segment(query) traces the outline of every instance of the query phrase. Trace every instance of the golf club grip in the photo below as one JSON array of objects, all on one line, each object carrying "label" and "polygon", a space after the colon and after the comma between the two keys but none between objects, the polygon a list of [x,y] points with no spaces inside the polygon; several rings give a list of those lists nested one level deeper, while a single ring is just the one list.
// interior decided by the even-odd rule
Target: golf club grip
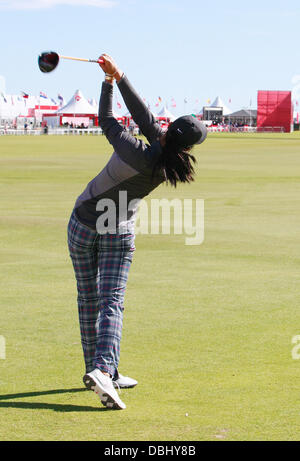
[{"label": "golf club grip", "polygon": [[103,59],[95,60],[83,58],[79,58],[67,56],[64,56],[60,55],[59,57],[63,59],[73,60],[87,62],[101,63],[102,65],[104,62],[104,60]]},{"label": "golf club grip", "polygon": [[89,60],[89,62],[92,62],[100,64],[104,64],[104,60],[103,59],[100,59],[96,60]]}]

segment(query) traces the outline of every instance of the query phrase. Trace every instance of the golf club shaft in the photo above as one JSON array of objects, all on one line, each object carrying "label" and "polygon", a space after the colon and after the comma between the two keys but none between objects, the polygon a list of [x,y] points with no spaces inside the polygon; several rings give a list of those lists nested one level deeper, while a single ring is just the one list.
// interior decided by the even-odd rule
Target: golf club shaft
[{"label": "golf club shaft", "polygon": [[60,58],[65,59],[80,61],[89,62],[99,63],[103,63],[105,62],[101,59],[97,60],[88,59],[84,58],[78,58],[74,57],[66,56],[59,55]]}]

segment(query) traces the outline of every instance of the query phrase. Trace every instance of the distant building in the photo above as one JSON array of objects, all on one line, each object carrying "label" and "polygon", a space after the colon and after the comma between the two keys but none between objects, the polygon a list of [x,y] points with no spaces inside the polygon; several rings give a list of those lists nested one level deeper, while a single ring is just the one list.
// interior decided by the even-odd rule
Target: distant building
[{"label": "distant building", "polygon": [[231,125],[237,124],[241,126],[241,125],[256,126],[257,120],[257,110],[247,109],[244,109],[237,111],[230,114],[225,117],[224,118],[224,122],[227,124],[233,124]]},{"label": "distant building", "polygon": [[212,121],[215,123],[221,123],[223,120],[224,116],[228,115],[231,111],[223,102],[222,100],[218,95],[211,105],[203,107],[202,115],[202,119],[205,121]]}]

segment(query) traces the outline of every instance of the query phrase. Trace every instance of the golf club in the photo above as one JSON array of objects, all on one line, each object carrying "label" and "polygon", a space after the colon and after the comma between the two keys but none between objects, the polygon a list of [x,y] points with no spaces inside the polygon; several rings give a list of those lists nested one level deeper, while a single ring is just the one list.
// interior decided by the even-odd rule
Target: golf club
[{"label": "golf club", "polygon": [[43,52],[39,55],[38,60],[38,64],[40,69],[43,73],[47,73],[51,72],[56,68],[58,64],[60,59],[64,59],[96,63],[103,63],[105,62],[101,59],[94,60],[92,59],[81,58],[66,56],[58,55],[56,52],[52,51],[46,51],[48,52]]}]

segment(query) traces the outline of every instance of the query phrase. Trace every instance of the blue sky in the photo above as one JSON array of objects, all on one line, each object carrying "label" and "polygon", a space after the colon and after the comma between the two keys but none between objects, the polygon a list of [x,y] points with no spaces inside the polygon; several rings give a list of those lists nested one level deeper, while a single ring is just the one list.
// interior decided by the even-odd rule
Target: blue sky
[{"label": "blue sky", "polygon": [[[300,34],[300,0],[272,1],[244,1],[152,0],[0,0],[0,27],[2,40],[1,51],[0,74],[5,77],[7,94],[17,94],[23,91],[37,96],[41,90],[55,99],[59,92],[68,100],[78,88],[88,98],[99,98],[102,70],[93,64],[62,61],[52,74],[42,74],[37,67],[37,56],[43,50],[53,50],[63,55],[96,58],[103,52],[111,54],[125,72],[139,93],[150,103],[151,109],[156,110],[155,105],[159,96],[175,115],[200,110],[209,98],[212,102],[218,94],[233,111],[245,107],[256,107],[257,89],[290,90],[300,82],[299,38]],[[119,95],[118,100],[122,105],[121,113],[127,112]],[[172,97],[176,102],[176,109],[171,107]]]}]

